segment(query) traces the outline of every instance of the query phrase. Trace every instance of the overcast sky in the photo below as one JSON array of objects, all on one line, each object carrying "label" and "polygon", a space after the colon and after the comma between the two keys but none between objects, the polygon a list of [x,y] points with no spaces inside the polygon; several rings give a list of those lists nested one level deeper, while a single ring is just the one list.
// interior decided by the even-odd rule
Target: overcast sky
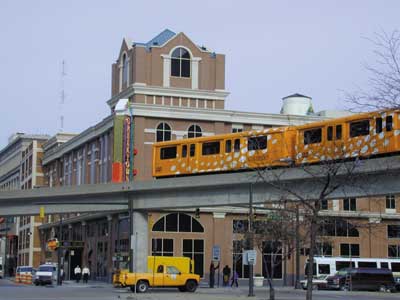
[{"label": "overcast sky", "polygon": [[367,78],[362,63],[367,62],[373,63],[372,44],[366,38],[381,30],[390,32],[400,28],[400,1],[369,1],[365,0],[353,1],[294,1],[223,1],[219,0],[187,1],[162,0],[144,1],[102,1],[98,0],[38,1],[0,0],[0,148],[5,146],[10,135],[15,132],[55,134],[59,128],[59,108],[61,85],[61,61],[66,60],[67,75],[65,79],[66,101],[64,108],[64,132],[80,132],[109,115],[109,109],[106,104],[111,92],[111,64],[116,60],[123,37],[130,37],[133,41],[146,42],[167,27],[175,32],[185,32],[196,44],[205,45],[216,52],[226,54],[226,88],[230,93],[226,103],[226,109],[261,112],[279,113],[282,97],[298,92],[312,97],[315,110],[344,108],[346,104],[342,101],[342,91],[352,91],[356,85],[364,86]]}]

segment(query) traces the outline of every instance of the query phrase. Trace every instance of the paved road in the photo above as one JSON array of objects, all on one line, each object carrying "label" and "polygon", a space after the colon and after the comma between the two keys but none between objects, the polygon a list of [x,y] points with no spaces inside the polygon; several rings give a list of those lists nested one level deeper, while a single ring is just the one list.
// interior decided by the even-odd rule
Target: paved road
[{"label": "paved road", "polygon": [[[231,300],[252,299],[256,300],[267,299],[267,290],[264,288],[256,288],[256,296],[251,298],[247,297],[248,290],[243,286],[237,289],[223,288],[210,289],[205,287],[201,287],[194,293],[181,293],[174,289],[155,289],[145,294],[133,294],[127,289],[115,289],[108,285],[101,283],[91,283],[87,285],[71,283],[64,284],[62,287],[50,287],[17,285],[7,280],[0,279],[0,300],[51,300],[55,299],[64,300],[80,299],[85,300],[187,300]],[[400,294],[357,292],[315,291],[313,299],[318,300],[366,300],[389,299],[400,299]],[[294,290],[291,288],[279,288],[276,292],[276,300],[290,300],[305,299],[305,292],[301,290]]]}]

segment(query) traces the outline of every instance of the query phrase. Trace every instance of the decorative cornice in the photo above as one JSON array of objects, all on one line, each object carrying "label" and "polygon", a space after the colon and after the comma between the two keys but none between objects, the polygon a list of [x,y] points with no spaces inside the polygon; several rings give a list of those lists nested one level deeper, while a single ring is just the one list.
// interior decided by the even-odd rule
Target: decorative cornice
[{"label": "decorative cornice", "polygon": [[222,90],[208,91],[210,90],[200,90],[180,88],[162,87],[148,86],[142,83],[134,83],[126,89],[113,97],[106,102],[111,107],[115,106],[119,99],[128,98],[136,94],[140,94],[154,96],[178,97],[187,98],[197,99],[218,100],[223,101],[229,94],[229,92]]},{"label": "decorative cornice", "polygon": [[[268,125],[280,126],[297,125],[323,120],[327,118],[317,116],[298,116],[275,114],[269,114],[233,111],[218,109],[210,110],[212,109],[192,108],[155,105],[132,103],[131,106],[133,116],[154,117],[168,119],[179,119],[194,120],[209,121],[233,123]],[[129,110],[127,109],[125,114],[129,116]]]}]

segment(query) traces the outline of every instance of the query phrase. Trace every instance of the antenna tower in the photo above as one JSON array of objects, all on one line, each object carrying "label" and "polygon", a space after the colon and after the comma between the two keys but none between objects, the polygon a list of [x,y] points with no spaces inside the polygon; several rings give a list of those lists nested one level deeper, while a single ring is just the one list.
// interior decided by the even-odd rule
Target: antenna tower
[{"label": "antenna tower", "polygon": [[66,63],[64,59],[62,62],[61,79],[61,83],[60,102],[60,132],[63,132],[64,128],[64,106],[66,97],[65,90],[65,78],[67,74],[66,71]]}]

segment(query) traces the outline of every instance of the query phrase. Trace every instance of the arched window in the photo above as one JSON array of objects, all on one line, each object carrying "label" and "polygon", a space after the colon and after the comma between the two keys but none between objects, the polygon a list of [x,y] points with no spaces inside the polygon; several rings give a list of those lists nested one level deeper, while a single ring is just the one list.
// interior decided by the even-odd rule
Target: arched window
[{"label": "arched window", "polygon": [[152,231],[165,232],[204,232],[203,226],[194,218],[189,215],[182,213],[172,213],[163,217],[156,222],[153,226]]},{"label": "arched window", "polygon": [[201,137],[202,135],[202,131],[200,127],[201,126],[195,125],[191,125],[188,130],[188,138],[190,138]]},{"label": "arched window", "polygon": [[156,141],[158,142],[163,141],[167,141],[171,140],[171,128],[167,123],[163,122],[158,125],[156,131]]},{"label": "arched window", "polygon": [[128,61],[127,56],[128,55],[124,54],[122,60],[122,83],[127,83],[128,75]]},{"label": "arched window", "polygon": [[182,48],[178,48],[173,51],[173,52],[171,56],[171,76],[182,77],[186,77],[186,78],[190,77],[191,72],[190,67],[191,62],[190,61],[190,54],[186,49]]}]

